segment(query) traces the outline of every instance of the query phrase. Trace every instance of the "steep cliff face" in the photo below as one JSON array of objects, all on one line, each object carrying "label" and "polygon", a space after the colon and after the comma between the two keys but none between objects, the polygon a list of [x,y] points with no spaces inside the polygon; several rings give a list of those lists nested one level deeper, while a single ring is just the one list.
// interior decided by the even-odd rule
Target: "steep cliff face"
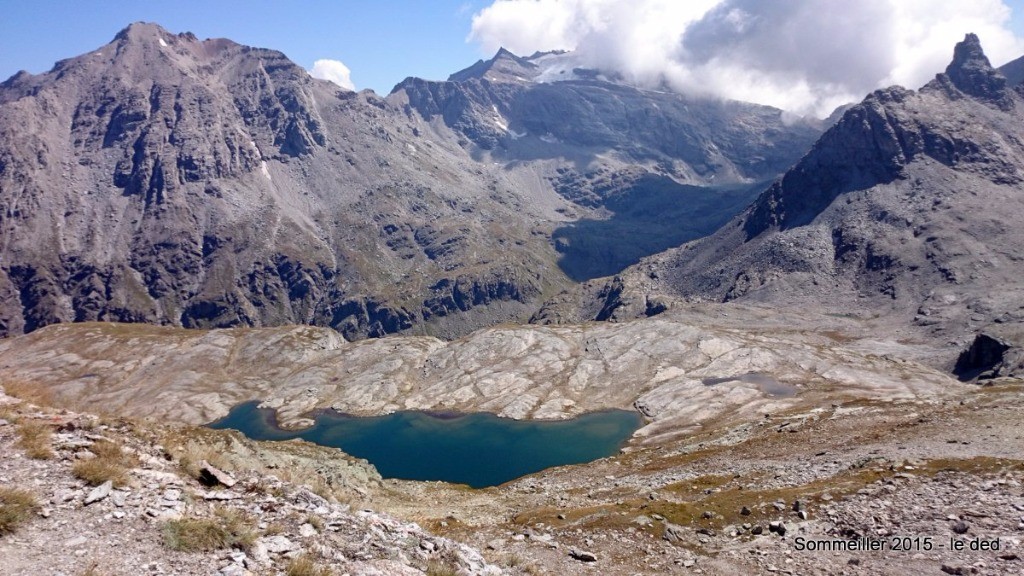
[{"label": "steep cliff face", "polygon": [[[882,314],[895,313],[894,323],[915,325],[941,337],[968,341],[974,330],[990,322],[1018,323],[1024,316],[1024,285],[1021,281],[1020,262],[1024,260],[1020,231],[1012,223],[1024,217],[1024,196],[1020,192],[1024,176],[1024,100],[988,62],[975,35],[969,35],[957,47],[948,69],[917,92],[896,87],[878,91],[847,111],[802,160],[760,195],[750,208],[710,236],[651,258],[610,284],[592,287],[583,300],[604,302],[584,304],[584,310],[601,309],[608,318],[642,316],[652,295],[721,300],[742,299],[812,307],[841,313],[859,310]],[[537,320],[571,317],[556,301]],[[606,303],[601,294],[618,294]]]},{"label": "steep cliff face", "polygon": [[[199,40],[189,34],[173,35],[153,24],[134,24],[95,52],[60,62],[42,75],[17,74],[0,89],[0,333],[18,333],[56,322],[108,320],[170,324],[196,327],[309,323],[334,327],[353,338],[407,330],[427,319],[470,307],[482,308],[460,331],[522,315],[516,306],[487,314],[491,302],[510,300],[522,308],[546,290],[566,283],[546,238],[534,230],[535,223],[561,219],[551,201],[536,202],[536,194],[558,197],[548,189],[518,193],[513,181],[469,158],[448,131],[439,132],[371,93],[355,94],[311,77],[279,52],[242,46],[226,40]],[[508,283],[505,289],[478,288],[467,298],[452,288],[468,284]],[[456,296],[462,306],[439,306],[436,302]]]}]

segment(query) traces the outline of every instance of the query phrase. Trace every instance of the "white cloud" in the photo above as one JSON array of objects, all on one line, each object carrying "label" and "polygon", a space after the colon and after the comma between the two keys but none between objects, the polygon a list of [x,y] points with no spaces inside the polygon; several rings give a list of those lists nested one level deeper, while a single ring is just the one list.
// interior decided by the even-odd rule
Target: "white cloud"
[{"label": "white cloud", "polygon": [[498,0],[474,15],[469,39],[489,53],[501,46],[524,56],[538,50],[573,49],[585,65],[619,72],[642,85],[666,84],[680,91],[764,103],[800,113],[828,114],[837,104],[859,100],[872,89],[894,84],[917,88],[942,71],[951,58],[954,44],[968,32],[977,32],[992,63],[999,65],[1024,54],[1024,40],[1009,31],[1010,9],[1000,0],[804,0],[765,2],[761,0]]},{"label": "white cloud", "polygon": [[345,64],[338,60],[324,59],[315,61],[310,73],[313,77],[330,81],[341,87],[351,90],[355,90],[355,86],[350,77],[351,71]]}]

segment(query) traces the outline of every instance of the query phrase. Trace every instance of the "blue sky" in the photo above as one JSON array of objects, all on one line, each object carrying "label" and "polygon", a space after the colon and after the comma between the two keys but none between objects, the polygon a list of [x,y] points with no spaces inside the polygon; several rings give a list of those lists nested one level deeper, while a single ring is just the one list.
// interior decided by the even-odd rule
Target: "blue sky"
[{"label": "blue sky", "polygon": [[[440,80],[504,45],[525,56],[536,50],[577,47],[581,64],[615,70],[640,84],[652,78],[680,90],[769,104],[793,111],[824,116],[838,103],[856,100],[874,88],[897,83],[916,88],[946,66],[954,43],[967,31],[978,32],[995,65],[1024,54],[1024,0],[940,0],[909,2],[905,0],[793,0],[784,3],[753,0],[312,0],[301,1],[231,0],[0,0],[0,81],[23,69],[36,74],[50,69],[55,61],[85,53],[109,42],[117,32],[133,21],[154,21],[173,33],[191,31],[201,38],[226,37],[243,44],[280,50],[307,70],[319,59],[339,60],[349,68],[356,89],[369,88],[384,94],[408,75]],[[705,50],[679,53],[680,38],[692,30]],[[715,4],[723,10],[707,12]]]},{"label": "blue sky", "polygon": [[152,21],[175,33],[191,31],[200,38],[225,37],[243,44],[276,49],[309,70],[317,59],[335,59],[344,62],[352,71],[352,79],[358,88],[369,88],[385,93],[408,75],[439,79],[478,60],[483,54],[476,45],[467,43],[472,14],[488,3],[461,0],[353,1],[291,2],[256,0],[179,0],[174,2],[143,0],[0,0],[0,81],[23,69],[36,74],[50,69],[56,60],[78,55],[110,42],[117,32],[133,21]]}]

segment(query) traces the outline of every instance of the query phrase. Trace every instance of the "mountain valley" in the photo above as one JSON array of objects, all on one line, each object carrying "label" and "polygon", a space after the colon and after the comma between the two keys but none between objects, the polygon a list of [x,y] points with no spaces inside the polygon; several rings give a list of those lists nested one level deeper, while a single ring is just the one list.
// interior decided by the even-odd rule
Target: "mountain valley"
[{"label": "mountain valley", "polygon": [[[1023,244],[1014,224],[1024,218],[1024,93],[1018,60],[994,69],[973,33],[956,45],[950,65],[921,89],[884,88],[822,120],[797,118],[766,106],[693,97],[631,85],[620,76],[581,65],[571,51],[518,56],[504,49],[440,82],[408,77],[384,97],[315,79],[278,52],[136,23],[94,52],[59,62],[45,74],[19,73],[0,85],[0,398],[0,489],[33,501],[8,531],[0,513],[0,574],[432,574],[1019,574],[1024,564],[1024,329]],[[634,410],[644,421],[619,453],[584,464],[556,467],[489,488],[383,478],[370,463],[305,441],[261,442],[203,426],[254,399],[285,428],[305,428],[318,409],[365,416],[413,410],[553,421],[605,409]],[[799,548],[797,542],[843,543],[884,541],[880,551]],[[217,543],[181,544],[189,522],[225,537]],[[95,459],[119,473],[100,478],[83,473]],[[18,500],[0,490],[2,512]]]},{"label": "mountain valley", "polygon": [[[351,339],[407,332],[453,337],[493,323],[527,319],[540,301],[570,286],[572,278],[603,276],[652,253],[711,232],[757,192],[751,185],[772,179],[800,156],[821,131],[815,122],[784,123],[779,110],[746,104],[695,101],[594,79],[533,84],[511,77],[494,80],[467,75],[463,81],[435,82],[407,79],[384,99],[370,92],[354,93],[314,79],[279,52],[245,47],[223,39],[204,40],[140,22],[125,29],[106,47],[59,63],[49,74],[17,74],[0,86],[0,251],[1,333],[17,335],[56,322],[101,320],[150,323],[198,328],[306,324],[331,327]],[[520,60],[502,51],[489,63],[493,67]]]}]

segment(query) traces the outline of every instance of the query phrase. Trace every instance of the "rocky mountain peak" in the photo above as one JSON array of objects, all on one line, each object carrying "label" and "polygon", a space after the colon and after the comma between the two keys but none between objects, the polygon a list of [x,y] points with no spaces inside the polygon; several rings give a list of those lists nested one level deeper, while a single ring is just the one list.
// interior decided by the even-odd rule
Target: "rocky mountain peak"
[{"label": "rocky mountain peak", "polygon": [[285,55],[277,51],[260,48],[246,47],[224,38],[216,38],[200,40],[191,32],[173,33],[154,23],[138,22],[131,24],[117,33],[108,47],[114,50],[114,61],[122,65],[125,58],[130,63],[138,63],[141,59],[146,66],[159,66],[164,67],[169,64],[182,69],[193,69],[197,64],[204,65],[220,58],[228,57],[236,53],[250,54],[257,57],[282,62],[275,62],[275,66],[289,65],[293,68],[299,68],[290,62]]},{"label": "rocky mountain peak", "polygon": [[1002,109],[1009,109],[1012,105],[1006,78],[991,65],[981,46],[978,36],[969,32],[963,40],[955,46],[953,59],[943,74],[938,75],[936,81],[942,83],[945,78],[959,91],[996,105]]},{"label": "rocky mountain peak", "polygon": [[480,60],[471,66],[449,76],[449,81],[462,82],[474,79],[487,79],[493,81],[522,81],[531,79],[536,73],[538,67],[527,59],[518,56],[501,46],[491,60]]},{"label": "rocky mountain peak", "polygon": [[140,21],[129,24],[115,35],[114,41],[142,41],[160,36],[173,36],[158,24]]},{"label": "rocky mountain peak", "polygon": [[495,55],[492,59],[492,61],[496,61],[502,58],[509,58],[517,60],[520,58],[510,51],[503,47],[499,47],[499,48]]}]

